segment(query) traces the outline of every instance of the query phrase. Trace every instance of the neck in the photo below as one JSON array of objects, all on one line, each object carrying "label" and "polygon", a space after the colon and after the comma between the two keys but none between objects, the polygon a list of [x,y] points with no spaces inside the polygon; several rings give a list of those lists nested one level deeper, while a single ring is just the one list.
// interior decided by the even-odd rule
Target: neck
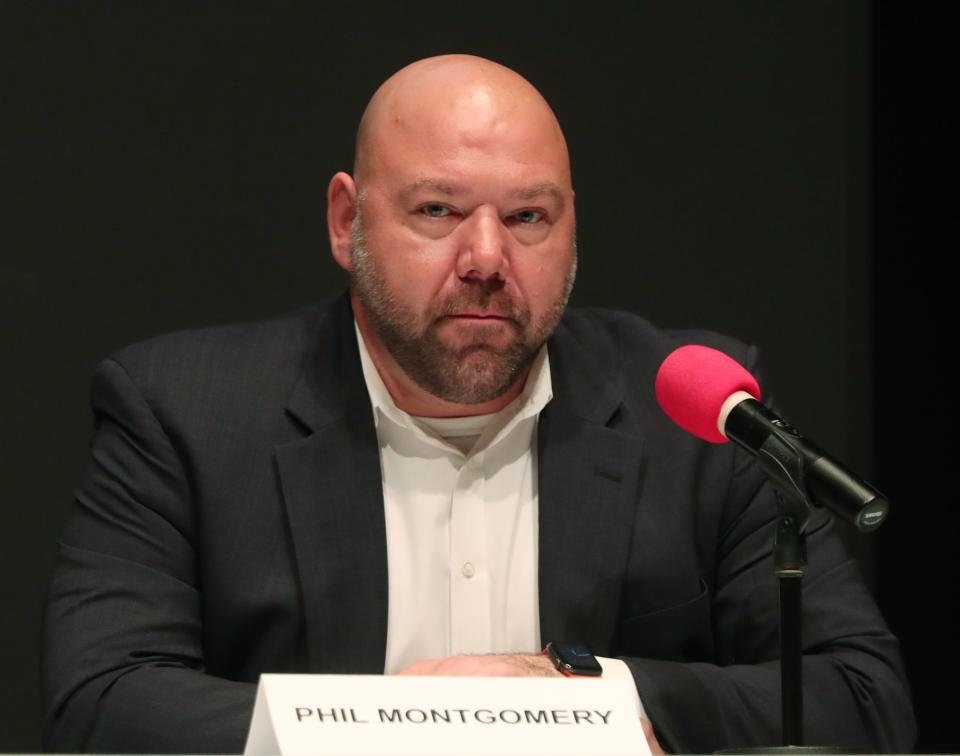
[{"label": "neck", "polygon": [[413,416],[442,418],[463,417],[494,413],[504,408],[522,392],[529,371],[529,367],[506,392],[487,402],[476,404],[462,404],[445,400],[430,393],[410,378],[382,343],[369,322],[361,306],[351,294],[351,302],[359,329],[370,357],[394,403],[399,409]]}]

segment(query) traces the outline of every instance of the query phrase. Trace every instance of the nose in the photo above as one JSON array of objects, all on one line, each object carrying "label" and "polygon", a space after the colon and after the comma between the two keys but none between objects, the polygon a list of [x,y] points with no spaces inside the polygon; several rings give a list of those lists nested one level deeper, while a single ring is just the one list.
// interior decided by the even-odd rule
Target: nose
[{"label": "nose", "polygon": [[508,241],[508,231],[497,213],[490,208],[477,208],[461,227],[462,236],[460,240],[457,261],[457,275],[462,279],[476,279],[480,280],[505,279],[508,265],[507,249]]}]

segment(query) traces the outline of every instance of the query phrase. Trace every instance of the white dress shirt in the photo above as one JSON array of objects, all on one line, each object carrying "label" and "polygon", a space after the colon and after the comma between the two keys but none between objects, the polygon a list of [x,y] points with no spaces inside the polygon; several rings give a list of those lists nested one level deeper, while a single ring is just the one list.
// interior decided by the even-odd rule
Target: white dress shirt
[{"label": "white dress shirt", "polygon": [[[371,401],[379,445],[386,525],[389,587],[388,625],[385,673],[396,673],[415,661],[472,653],[539,653],[542,647],[539,633],[537,427],[538,414],[552,398],[552,383],[546,345],[536,355],[522,393],[498,413],[460,418],[417,418],[397,408],[379,375],[357,327],[357,337],[363,373]],[[605,676],[632,679],[627,666],[619,660],[601,659]]]}]

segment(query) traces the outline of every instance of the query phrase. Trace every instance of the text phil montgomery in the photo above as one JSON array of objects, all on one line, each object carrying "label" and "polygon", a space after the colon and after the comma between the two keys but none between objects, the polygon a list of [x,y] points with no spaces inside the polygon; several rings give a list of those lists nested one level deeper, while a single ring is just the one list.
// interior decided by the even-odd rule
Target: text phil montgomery
[{"label": "text phil montgomery", "polygon": [[374,716],[348,708],[294,707],[298,722],[368,724],[372,721],[388,724],[468,724],[472,723],[487,724],[590,725],[608,725],[612,711],[568,709],[478,709],[456,708],[430,709],[411,708],[407,709],[377,709]]}]

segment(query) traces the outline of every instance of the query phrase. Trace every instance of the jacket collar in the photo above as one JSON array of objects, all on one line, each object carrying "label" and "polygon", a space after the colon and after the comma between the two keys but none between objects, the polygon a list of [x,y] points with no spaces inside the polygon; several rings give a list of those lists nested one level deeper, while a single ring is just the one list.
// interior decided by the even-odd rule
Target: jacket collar
[{"label": "jacket collar", "polygon": [[348,295],[344,293],[329,305],[318,310],[314,341],[302,373],[288,401],[287,410],[308,432],[316,431],[365,407],[369,409],[369,399],[363,379],[358,348],[354,332],[353,316]]}]

